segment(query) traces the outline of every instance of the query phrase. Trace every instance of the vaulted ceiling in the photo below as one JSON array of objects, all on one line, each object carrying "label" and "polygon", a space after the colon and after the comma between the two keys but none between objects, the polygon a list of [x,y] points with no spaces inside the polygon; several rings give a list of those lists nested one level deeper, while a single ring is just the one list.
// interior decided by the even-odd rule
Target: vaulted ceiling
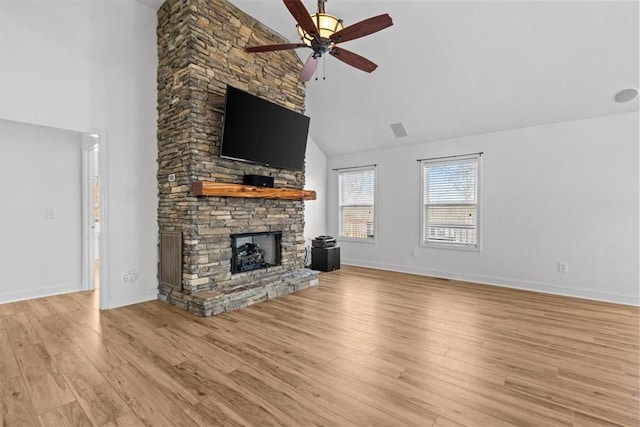
[{"label": "vaulted ceiling", "polygon": [[[326,4],[326,11],[343,19],[346,26],[375,15],[388,12],[395,22],[392,27],[361,39],[346,42],[342,46],[378,63],[378,69],[371,74],[364,73],[330,57],[318,67],[318,79],[307,83],[307,113],[311,118],[311,136],[328,156],[360,151],[450,138],[638,110],[638,99],[622,105],[612,99],[619,90],[639,87],[639,13],[637,1],[401,1],[330,0]],[[282,2],[277,0],[230,0],[238,7],[293,42],[298,41],[294,20]],[[389,124],[403,122],[408,133],[407,137],[395,138]],[[302,0],[312,14],[316,9],[316,2],[309,0]],[[304,61],[311,50],[298,49]]]}]

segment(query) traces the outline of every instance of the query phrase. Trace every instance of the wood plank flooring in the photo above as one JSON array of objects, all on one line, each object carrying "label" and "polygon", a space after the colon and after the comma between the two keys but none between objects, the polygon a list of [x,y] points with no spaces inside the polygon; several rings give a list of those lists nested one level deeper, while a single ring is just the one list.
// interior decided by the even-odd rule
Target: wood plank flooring
[{"label": "wood plank flooring", "polygon": [[639,426],[639,308],[354,267],[345,268],[321,275],[320,286],[212,318],[200,318],[158,301],[99,312],[93,291],[0,305],[0,425],[5,426],[321,426]]}]

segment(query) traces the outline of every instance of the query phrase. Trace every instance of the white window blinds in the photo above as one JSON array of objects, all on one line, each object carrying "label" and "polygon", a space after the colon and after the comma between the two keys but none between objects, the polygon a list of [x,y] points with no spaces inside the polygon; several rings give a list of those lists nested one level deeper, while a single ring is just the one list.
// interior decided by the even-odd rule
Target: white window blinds
[{"label": "white window blinds", "polygon": [[339,237],[359,239],[373,239],[375,236],[375,167],[368,167],[364,168],[342,170],[338,171],[339,177]]},{"label": "white window blinds", "polygon": [[480,155],[470,155],[444,159],[422,160],[423,189],[422,236],[423,244],[429,246],[446,246],[473,249],[479,249],[479,161]]}]

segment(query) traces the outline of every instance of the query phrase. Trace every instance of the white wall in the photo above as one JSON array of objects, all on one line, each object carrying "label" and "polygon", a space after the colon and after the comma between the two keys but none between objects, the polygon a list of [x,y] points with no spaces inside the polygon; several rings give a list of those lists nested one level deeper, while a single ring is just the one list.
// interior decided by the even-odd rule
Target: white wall
[{"label": "white wall", "polygon": [[[106,184],[109,202],[104,213],[103,227],[108,228],[108,253],[101,253],[108,291],[106,306],[111,307],[155,298],[157,293],[156,100],[156,15],[154,9],[134,1],[2,0],[0,6],[0,118],[101,134],[101,155],[106,154],[109,178]],[[122,276],[134,268],[139,276],[137,281],[125,284]],[[34,163],[33,168],[42,166]]]},{"label": "white wall", "polygon": [[[81,286],[81,134],[0,120],[0,237],[0,303],[10,301],[80,290]],[[47,219],[46,212],[52,210],[55,217]]]},{"label": "white wall", "polygon": [[[377,214],[377,244],[341,242],[343,263],[466,280],[639,305],[639,149],[638,112],[589,119],[427,143],[329,158],[327,169],[376,163],[378,167]],[[420,179],[418,159],[462,154],[484,152],[482,169],[482,252],[472,252],[419,247]],[[327,202],[329,231],[337,235],[337,175],[328,171]],[[568,273],[558,273],[557,262],[568,262]],[[416,249],[416,258],[411,257],[411,249]]]},{"label": "white wall", "polygon": [[326,199],[327,158],[310,136],[307,142],[305,158],[305,189],[316,191],[317,200],[305,201],[305,221],[304,236],[306,245],[310,246],[310,240],[319,235],[323,235],[327,233]]}]

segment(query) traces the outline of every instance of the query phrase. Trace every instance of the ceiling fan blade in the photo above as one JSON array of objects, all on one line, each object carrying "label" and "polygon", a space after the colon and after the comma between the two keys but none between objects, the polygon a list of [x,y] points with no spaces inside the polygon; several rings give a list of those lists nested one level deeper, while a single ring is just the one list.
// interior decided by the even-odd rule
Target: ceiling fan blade
[{"label": "ceiling fan blade", "polygon": [[337,47],[328,52],[334,57],[338,59],[347,64],[366,72],[370,73],[374,71],[377,67],[377,65],[369,60],[359,55],[347,50]]},{"label": "ceiling fan blade", "polygon": [[304,47],[308,47],[304,44],[300,43],[292,43],[290,44],[284,44],[266,45],[247,47],[245,49],[246,52],[262,52],[275,51],[292,49]]},{"label": "ceiling fan blade", "polygon": [[303,30],[309,34],[318,34],[318,31],[314,22],[301,0],[283,0],[286,6],[298,24]]},{"label": "ceiling fan blade", "polygon": [[359,22],[351,25],[333,34],[330,38],[334,43],[338,43],[347,41],[362,37],[379,31],[393,25],[392,18],[387,14],[383,14]]},{"label": "ceiling fan blade", "polygon": [[305,82],[309,81],[312,77],[316,70],[319,57],[317,59],[312,53],[307,60],[300,75],[299,80],[301,82]]}]

